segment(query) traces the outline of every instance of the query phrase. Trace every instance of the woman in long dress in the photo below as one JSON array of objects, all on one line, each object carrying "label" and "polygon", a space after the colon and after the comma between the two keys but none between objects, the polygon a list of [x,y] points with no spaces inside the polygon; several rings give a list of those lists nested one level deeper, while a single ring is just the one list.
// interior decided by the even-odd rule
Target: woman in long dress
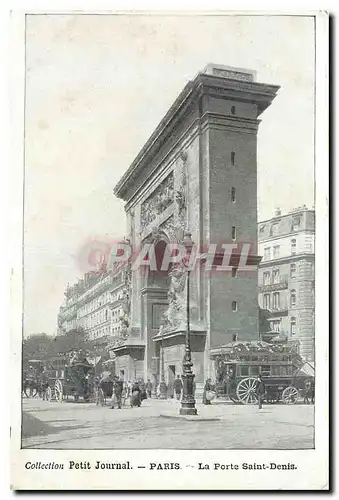
[{"label": "woman in long dress", "polygon": [[210,405],[211,403],[210,399],[207,398],[207,393],[211,391],[213,391],[214,388],[213,387],[211,379],[209,379],[211,378],[207,379],[204,388],[203,395],[203,399],[202,401],[204,405]]},{"label": "woman in long dress", "polygon": [[136,407],[134,406],[140,407],[141,403],[141,389],[138,382],[136,381],[135,381],[132,387],[132,392],[130,400],[130,403],[131,407]]}]

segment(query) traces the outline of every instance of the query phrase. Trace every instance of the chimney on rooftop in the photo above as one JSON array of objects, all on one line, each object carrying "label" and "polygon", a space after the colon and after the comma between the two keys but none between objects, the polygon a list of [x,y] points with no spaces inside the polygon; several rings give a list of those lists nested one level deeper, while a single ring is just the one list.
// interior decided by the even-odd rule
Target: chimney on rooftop
[{"label": "chimney on rooftop", "polygon": [[277,217],[281,216],[281,210],[278,206],[275,210],[275,216]]}]

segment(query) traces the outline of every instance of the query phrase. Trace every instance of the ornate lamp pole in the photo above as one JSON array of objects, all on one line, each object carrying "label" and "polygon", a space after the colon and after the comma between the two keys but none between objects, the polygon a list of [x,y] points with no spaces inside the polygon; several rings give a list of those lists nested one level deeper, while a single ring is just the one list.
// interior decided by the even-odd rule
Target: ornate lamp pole
[{"label": "ornate lamp pole", "polygon": [[184,244],[187,252],[186,258],[183,262],[187,270],[187,277],[186,288],[187,296],[186,300],[187,312],[186,319],[187,317],[187,323],[185,339],[185,353],[183,363],[183,373],[182,377],[183,385],[183,394],[180,411],[180,415],[197,415],[197,410],[195,406],[194,390],[193,389],[195,376],[192,371],[193,363],[191,359],[190,332],[190,280],[189,259],[193,246],[193,244],[190,233],[185,233],[183,244]]},{"label": "ornate lamp pole", "polygon": [[165,381],[164,359],[164,353],[163,336],[163,332],[161,333],[162,337],[161,339],[160,356],[160,381],[159,386],[160,392],[159,399],[167,399],[167,387]]}]

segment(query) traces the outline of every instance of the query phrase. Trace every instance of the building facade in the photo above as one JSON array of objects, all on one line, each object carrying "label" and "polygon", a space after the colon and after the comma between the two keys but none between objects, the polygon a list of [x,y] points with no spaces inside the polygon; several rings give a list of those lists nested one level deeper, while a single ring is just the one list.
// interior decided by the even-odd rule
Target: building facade
[{"label": "building facade", "polygon": [[[185,234],[189,232],[199,249],[207,248],[212,244],[251,242],[252,250],[246,262],[255,268],[250,273],[216,272],[206,274],[198,267],[192,270],[190,284],[190,317],[192,358],[197,383],[202,383],[212,370],[210,355],[212,350],[237,338],[242,340],[258,338],[257,267],[259,260],[257,248],[257,134],[260,116],[271,103],[279,87],[255,82],[255,74],[251,71],[210,65],[188,83],[116,187],[115,194],[124,201],[127,218],[127,235],[133,249],[141,249],[147,244],[154,244],[159,250],[168,243],[182,242]],[[148,272],[142,274],[132,266],[130,286],[130,316],[127,336],[111,344],[117,370],[128,374],[129,379],[136,376],[158,381],[161,361],[167,384],[181,372],[185,348],[186,316],[186,272],[180,265],[168,274]],[[232,266],[238,266],[239,256],[236,249]]]},{"label": "building facade", "polygon": [[308,361],[314,361],[315,317],[315,252],[314,248],[315,240],[315,212],[303,206],[295,209],[290,213],[282,215],[280,210],[276,211],[274,218],[258,223],[258,240],[259,252],[263,257],[259,267],[258,279],[259,283],[259,302],[261,318],[261,324],[260,328],[262,338],[268,340],[272,332],[281,333],[292,339],[300,341],[300,354]]},{"label": "building facade", "polygon": [[59,334],[66,333],[75,329],[83,329],[88,336],[89,340],[96,341],[100,339],[110,339],[122,336],[125,327],[126,303],[126,269],[122,268],[117,268],[113,271],[107,271],[102,269],[96,273],[88,273],[84,277],[75,284],[67,287],[65,294],[65,301],[58,314],[58,328]]}]

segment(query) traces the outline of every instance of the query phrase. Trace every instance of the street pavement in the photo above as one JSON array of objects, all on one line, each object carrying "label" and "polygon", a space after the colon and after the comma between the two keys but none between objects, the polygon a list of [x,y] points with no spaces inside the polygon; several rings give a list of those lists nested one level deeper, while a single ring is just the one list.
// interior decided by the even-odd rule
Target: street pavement
[{"label": "street pavement", "polygon": [[61,403],[23,398],[22,448],[54,449],[309,449],[314,447],[314,405],[264,405],[260,411],[257,406],[236,405],[231,403],[217,401],[208,406],[197,403],[199,420],[195,421],[176,418],[179,413],[180,402],[171,399],[163,401],[154,399],[143,401],[141,408],[124,407],[120,410],[97,406],[93,403],[66,401]]}]

